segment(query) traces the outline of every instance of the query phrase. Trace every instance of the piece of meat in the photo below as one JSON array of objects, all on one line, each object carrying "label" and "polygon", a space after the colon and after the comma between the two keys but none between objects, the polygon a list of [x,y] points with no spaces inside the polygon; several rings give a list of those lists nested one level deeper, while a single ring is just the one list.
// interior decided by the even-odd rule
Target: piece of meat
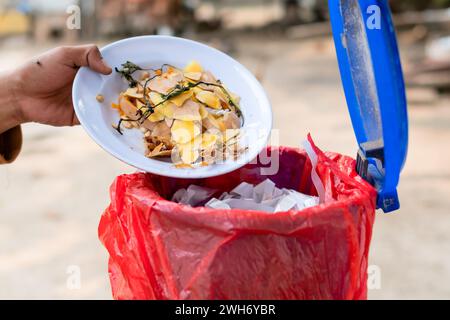
[{"label": "piece of meat", "polygon": [[228,129],[239,129],[241,126],[241,121],[239,117],[233,112],[228,112],[224,114],[223,118],[223,122],[227,130]]},{"label": "piece of meat", "polygon": [[[203,72],[201,77],[200,80],[204,82],[216,84],[217,82],[217,80],[210,71],[206,71],[204,72]],[[209,91],[214,92],[215,88],[217,88],[217,86],[202,84],[198,86],[205,90]]]},{"label": "piece of meat", "polygon": [[137,108],[129,99],[122,95],[120,95],[119,98],[119,104],[120,108],[125,115],[126,116],[130,119],[136,119],[139,117]]},{"label": "piece of meat", "polygon": [[199,111],[200,107],[201,106],[197,103],[189,99],[189,100],[185,101],[183,105],[181,107],[175,108],[173,114],[173,118],[176,119],[186,121],[199,121],[201,120],[201,116]]},{"label": "piece of meat", "polygon": [[161,122],[156,123],[151,133],[153,137],[154,136],[160,137],[164,139],[170,139],[171,135],[171,128],[167,125],[165,121],[161,121]]},{"label": "piece of meat", "polygon": [[148,88],[152,90],[152,91],[156,91],[162,94],[166,94],[170,92],[176,85],[184,79],[184,77],[182,73],[178,71],[175,70],[169,73],[165,73],[162,75],[155,78],[148,82]]}]

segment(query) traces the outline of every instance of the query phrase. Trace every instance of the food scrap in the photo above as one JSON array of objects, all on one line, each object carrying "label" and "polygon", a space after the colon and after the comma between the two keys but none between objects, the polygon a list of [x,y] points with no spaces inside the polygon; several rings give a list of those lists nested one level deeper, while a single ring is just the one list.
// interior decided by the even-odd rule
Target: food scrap
[{"label": "food scrap", "polygon": [[96,96],[96,100],[100,103],[104,102],[104,96],[100,94],[99,94]]},{"label": "food scrap", "polygon": [[224,192],[217,198],[213,197],[219,194],[217,190],[195,185],[190,185],[189,187],[180,189],[172,196],[172,201],[194,207],[203,206],[215,209],[237,209],[263,211],[270,213],[285,212],[293,210],[298,211],[311,207],[319,205],[320,202],[318,197],[307,195],[294,190],[283,188],[279,189],[273,181],[267,179],[256,185],[243,182],[229,192]]},{"label": "food scrap", "polygon": [[[183,70],[166,63],[158,69],[144,69],[128,60],[121,68],[115,70],[129,83],[126,91],[120,93],[117,104],[113,103],[112,108],[116,109],[120,116],[120,122],[113,127],[122,135],[122,126],[126,129],[138,128],[142,131],[147,151],[146,156],[150,158],[157,158],[170,157],[177,168],[190,168],[210,165],[222,161],[230,159],[236,160],[246,149],[240,146],[240,137],[244,119],[239,106],[240,98],[231,92],[210,71],[205,71],[199,63],[194,61],[188,64]],[[140,73],[136,78],[132,77],[134,73]]]}]

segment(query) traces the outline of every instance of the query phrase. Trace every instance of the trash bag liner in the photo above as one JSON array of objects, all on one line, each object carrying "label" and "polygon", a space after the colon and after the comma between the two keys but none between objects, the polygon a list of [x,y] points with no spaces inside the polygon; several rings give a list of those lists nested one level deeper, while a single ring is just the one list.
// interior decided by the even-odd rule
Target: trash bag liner
[{"label": "trash bag liner", "polygon": [[244,181],[255,185],[269,178],[280,188],[294,189],[306,194],[318,196],[310,177],[312,165],[305,151],[287,147],[267,148],[267,155],[279,157],[279,168],[275,174],[269,176],[262,174],[262,168],[270,166],[259,161],[225,175],[206,179],[177,179],[142,173],[118,176],[110,189],[111,203],[102,216],[99,227],[99,237],[109,253],[109,272],[113,297],[117,299],[366,299],[368,256],[375,214],[376,190],[357,175],[354,159],[334,153],[323,153],[310,141],[318,159],[316,171],[325,188],[325,203],[299,211],[273,213],[239,210],[221,210],[202,207],[192,207],[168,201],[175,192],[192,184],[218,189],[220,193],[231,190]]}]

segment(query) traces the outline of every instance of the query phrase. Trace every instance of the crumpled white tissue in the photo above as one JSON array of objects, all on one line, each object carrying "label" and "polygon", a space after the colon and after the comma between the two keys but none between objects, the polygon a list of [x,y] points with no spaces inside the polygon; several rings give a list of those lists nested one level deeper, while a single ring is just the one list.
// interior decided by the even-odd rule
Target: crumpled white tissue
[{"label": "crumpled white tissue", "polygon": [[178,190],[173,196],[172,201],[192,206],[197,206],[204,203],[204,206],[216,209],[238,209],[262,211],[270,213],[283,212],[294,210],[298,211],[310,207],[315,206],[319,204],[319,198],[303,194],[294,190],[284,189],[278,189],[270,179],[266,180],[255,186],[251,184],[244,182],[239,185],[228,193],[226,192],[217,198],[211,198],[218,191],[211,189],[192,185],[185,189]]},{"label": "crumpled white tissue", "polygon": [[194,185],[190,185],[187,189],[181,189],[176,192],[175,193],[172,198],[172,201],[183,204],[189,205],[194,207],[203,204],[211,198],[218,191],[216,190],[207,188]]}]

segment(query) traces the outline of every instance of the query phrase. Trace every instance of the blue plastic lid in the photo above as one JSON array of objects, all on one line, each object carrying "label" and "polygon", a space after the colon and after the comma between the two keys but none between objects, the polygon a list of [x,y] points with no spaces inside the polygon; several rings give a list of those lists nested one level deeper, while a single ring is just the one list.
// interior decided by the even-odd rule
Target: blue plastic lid
[{"label": "blue plastic lid", "polygon": [[360,175],[375,186],[378,191],[377,205],[387,213],[400,208],[397,190],[400,173],[406,160],[408,141],[408,126],[407,107],[404,82],[397,41],[389,7],[387,0],[329,0],[330,13],[335,43],[342,80],[355,134],[359,145],[357,169]]}]

